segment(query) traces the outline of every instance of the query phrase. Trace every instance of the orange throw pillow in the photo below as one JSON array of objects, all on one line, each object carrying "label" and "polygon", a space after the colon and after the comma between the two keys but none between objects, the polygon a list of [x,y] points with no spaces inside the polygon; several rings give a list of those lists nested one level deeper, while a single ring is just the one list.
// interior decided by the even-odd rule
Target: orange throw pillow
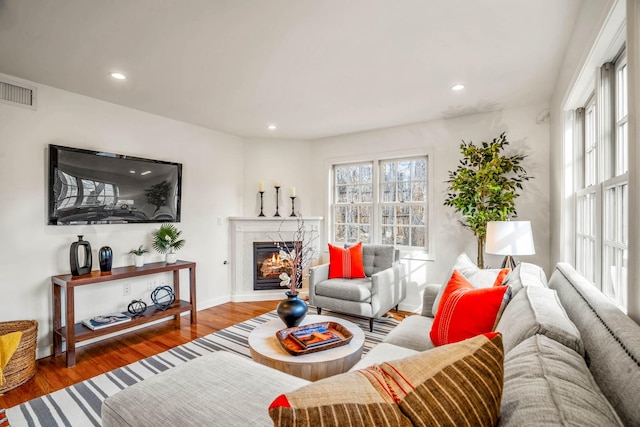
[{"label": "orange throw pillow", "polygon": [[347,278],[351,279],[356,278],[365,278],[362,248],[362,242],[348,248],[343,248],[329,244],[330,265],[329,266],[329,279],[338,278]]},{"label": "orange throw pillow", "polygon": [[496,286],[488,288],[474,288],[465,277],[455,269],[444,290],[430,333],[430,338],[435,346],[453,343],[482,334],[493,331],[498,320],[510,298],[510,288],[506,286]]}]

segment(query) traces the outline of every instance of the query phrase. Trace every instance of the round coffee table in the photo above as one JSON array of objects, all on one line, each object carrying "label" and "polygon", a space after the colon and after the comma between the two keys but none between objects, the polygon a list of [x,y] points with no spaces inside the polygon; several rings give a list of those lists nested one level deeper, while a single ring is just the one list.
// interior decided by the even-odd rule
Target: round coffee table
[{"label": "round coffee table", "polygon": [[321,315],[307,315],[300,326],[320,322],[335,322],[345,326],[354,336],[348,344],[338,347],[298,356],[291,355],[282,347],[275,333],[287,327],[280,319],[274,319],[258,326],[250,334],[248,340],[252,359],[257,362],[304,379],[313,381],[346,372],[360,360],[364,344],[364,332],[356,325],[344,319]]}]

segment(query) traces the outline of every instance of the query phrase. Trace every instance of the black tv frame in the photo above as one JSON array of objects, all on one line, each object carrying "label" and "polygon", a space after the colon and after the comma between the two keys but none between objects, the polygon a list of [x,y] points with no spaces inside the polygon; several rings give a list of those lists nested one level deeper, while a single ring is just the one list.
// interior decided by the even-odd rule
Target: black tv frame
[{"label": "black tv frame", "polygon": [[[47,187],[48,203],[48,209],[47,216],[49,225],[118,224],[155,223],[180,222],[181,214],[182,184],[182,163],[150,159],[106,152],[50,144],[48,148],[48,183]],[[157,170],[169,170],[174,167],[176,171],[170,171],[171,175],[176,174],[175,180],[170,181],[169,185],[175,185],[170,198],[175,199],[174,203],[163,212],[157,213],[159,209],[168,205],[156,206],[153,215],[137,210],[137,206],[129,206],[116,200],[117,196],[113,196],[114,204],[78,205],[78,197],[74,206],[70,206],[66,211],[64,217],[60,217],[61,210],[55,208],[57,200],[56,194],[57,170],[61,167],[59,156],[64,152],[87,157],[87,161],[105,159],[105,163],[113,160],[118,167],[125,170],[124,166],[137,165],[145,165],[150,171],[155,166]],[[94,169],[96,176],[91,176],[91,170],[89,165],[75,165],[66,165],[67,168],[84,166],[84,176],[72,175],[76,178],[98,181],[99,172]],[[136,181],[141,190],[145,192],[151,188],[142,188],[141,177],[135,179],[129,178],[129,183]],[[81,186],[77,184],[78,192],[83,191]],[[126,175],[121,173],[122,178]]]}]

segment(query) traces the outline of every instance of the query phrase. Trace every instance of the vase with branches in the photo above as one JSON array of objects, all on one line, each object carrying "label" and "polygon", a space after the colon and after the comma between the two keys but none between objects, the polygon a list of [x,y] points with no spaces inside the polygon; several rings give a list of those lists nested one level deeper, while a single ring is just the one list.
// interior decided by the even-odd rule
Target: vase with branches
[{"label": "vase with branches", "polygon": [[282,220],[278,233],[278,239],[273,242],[278,247],[281,260],[290,262],[291,268],[291,274],[285,272],[280,274],[280,286],[288,288],[287,294],[287,299],[280,302],[277,309],[278,314],[285,324],[289,327],[298,326],[306,314],[308,309],[307,304],[298,298],[299,290],[302,286],[303,279],[308,275],[308,268],[312,261],[317,258],[317,241],[319,237],[317,230],[307,230],[302,216],[297,216],[297,226],[291,235],[292,246],[285,244],[284,232],[282,229],[286,220]]},{"label": "vase with branches", "polygon": [[486,224],[490,221],[505,221],[517,215],[515,201],[519,195],[518,191],[523,189],[522,183],[531,179],[521,164],[527,155],[522,154],[507,155],[504,152],[509,143],[504,132],[490,142],[483,142],[479,145],[469,142],[461,141],[460,150],[463,156],[457,169],[449,172],[448,191],[443,205],[453,207],[456,212],[462,215],[461,224],[470,230],[476,238],[478,251],[477,258],[477,264],[480,268],[484,268],[484,248],[486,233]]}]

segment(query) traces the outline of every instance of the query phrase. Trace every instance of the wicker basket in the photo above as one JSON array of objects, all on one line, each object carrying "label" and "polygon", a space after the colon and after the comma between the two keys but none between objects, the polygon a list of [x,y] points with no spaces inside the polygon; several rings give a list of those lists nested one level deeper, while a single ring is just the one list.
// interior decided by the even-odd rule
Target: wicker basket
[{"label": "wicker basket", "polygon": [[21,340],[15,352],[9,361],[3,372],[5,382],[0,385],[0,394],[19,386],[26,382],[34,376],[36,371],[36,351],[38,323],[34,320],[19,320],[15,321],[0,322],[0,335],[4,335],[8,333],[20,331],[22,332]]}]

